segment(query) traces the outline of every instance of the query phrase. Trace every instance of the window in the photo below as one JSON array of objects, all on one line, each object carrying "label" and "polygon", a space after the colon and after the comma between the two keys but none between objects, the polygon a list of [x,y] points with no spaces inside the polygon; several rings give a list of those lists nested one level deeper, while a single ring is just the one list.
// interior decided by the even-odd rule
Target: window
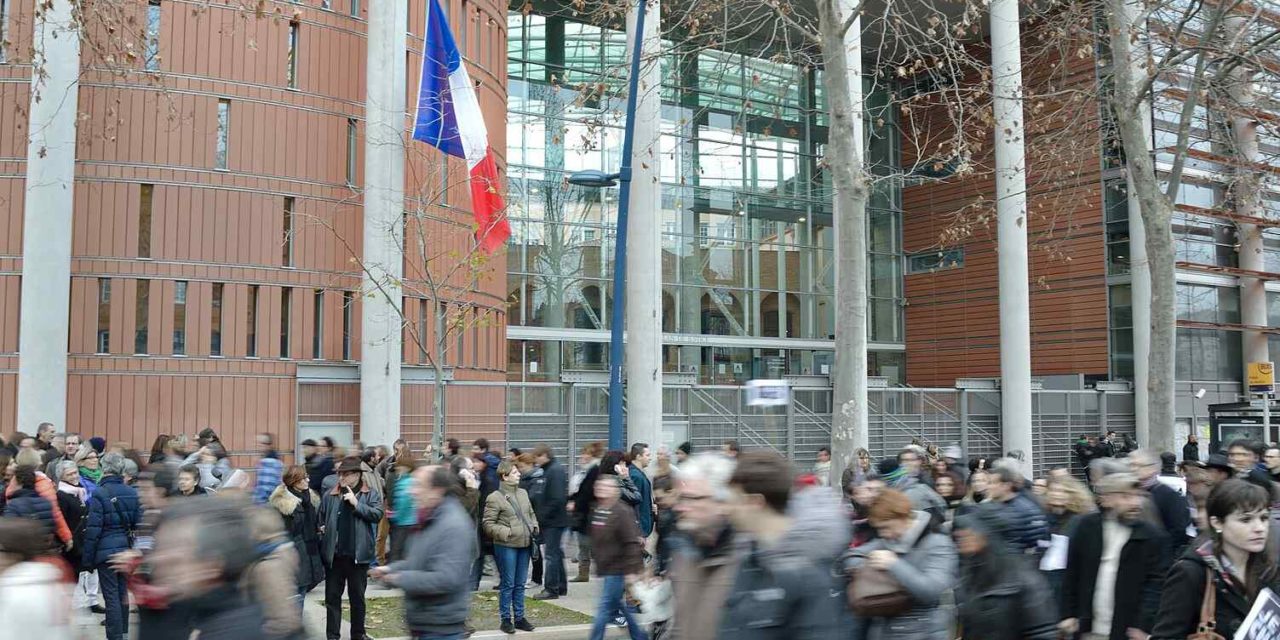
[{"label": "window", "polygon": [[908,274],[932,273],[937,271],[964,268],[964,251],[962,247],[914,254],[908,256]]},{"label": "window", "polygon": [[288,288],[282,289],[280,325],[280,358],[289,358],[290,348],[290,324],[292,289]]},{"label": "window", "polygon": [[353,118],[348,118],[347,123],[347,144],[346,181],[348,185],[354,185],[356,177],[357,145],[357,121]]},{"label": "window", "polygon": [[342,332],[342,360],[351,360],[351,345],[353,313],[353,298],[352,293],[348,291],[344,291],[342,295],[342,321],[343,325]]},{"label": "window", "polygon": [[249,285],[249,293],[247,315],[247,334],[246,355],[249,357],[257,357],[257,349],[256,333],[259,291],[259,285]]},{"label": "window", "polygon": [[111,279],[101,277],[98,281],[98,313],[96,339],[96,352],[100,354],[110,354],[110,316],[111,294]]},{"label": "window", "polygon": [[224,170],[228,168],[229,130],[229,121],[230,101],[226,99],[220,99],[218,103],[217,120],[217,137],[215,151],[215,168]]},{"label": "window", "polygon": [[323,358],[323,323],[324,301],[324,290],[314,290],[313,323],[312,358],[318,360]]},{"label": "window", "polygon": [[286,62],[287,66],[286,73],[287,86],[290,88],[297,88],[297,59],[298,53],[300,24],[296,20],[289,23],[288,45]]},{"label": "window", "polygon": [[455,27],[455,32],[459,36],[458,51],[463,58],[467,57],[467,49],[466,49],[468,30],[468,19],[469,13],[466,0],[461,3],[461,12],[459,20]]},{"label": "window", "polygon": [[174,307],[173,351],[173,355],[184,355],[186,351],[186,311],[188,283],[184,281],[175,282]]},{"label": "window", "polygon": [[294,266],[294,215],[295,199],[292,197],[285,197],[284,201],[282,241],[283,253],[282,257],[284,266],[290,267]]},{"label": "window", "polygon": [[9,16],[10,0],[0,0],[0,63],[6,62],[6,51],[8,40],[8,21]]},{"label": "window", "polygon": [[351,0],[350,11],[350,15],[354,17],[360,17],[360,0]]},{"label": "window", "polygon": [[146,71],[158,71],[160,62],[159,47],[161,20],[161,5],[160,0],[149,0],[147,14],[145,41],[144,62]]},{"label": "window", "polygon": [[210,324],[211,330],[210,355],[215,356],[222,356],[222,329],[224,285],[220,283],[214,283],[213,287]]},{"label": "window", "polygon": [[331,10],[331,0],[322,0],[321,3],[321,8],[325,10]]},{"label": "window", "polygon": [[134,354],[148,354],[149,289],[150,285],[150,280],[137,280],[136,285],[135,328],[135,339]]},{"label": "window", "polygon": [[138,258],[151,258],[151,238],[154,184],[141,184],[140,189],[140,195],[138,229]]},{"label": "window", "polygon": [[426,337],[433,329],[428,325],[429,315],[428,310],[429,308],[427,300],[422,300],[419,306],[419,329],[418,333],[419,351],[419,362],[424,364],[428,362],[428,353]]}]

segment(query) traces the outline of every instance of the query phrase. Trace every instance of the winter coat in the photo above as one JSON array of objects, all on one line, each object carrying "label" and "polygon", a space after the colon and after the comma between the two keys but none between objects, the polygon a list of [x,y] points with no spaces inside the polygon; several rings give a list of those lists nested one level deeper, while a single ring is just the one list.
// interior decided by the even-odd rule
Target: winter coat
[{"label": "winter coat", "polygon": [[[1140,519],[1132,527],[1129,539],[1121,550],[1116,578],[1112,628],[1103,632],[1112,640],[1126,640],[1129,627],[1149,632],[1153,628],[1160,599],[1160,589],[1168,563],[1167,554],[1168,538],[1159,528]],[[1063,619],[1077,617],[1081,631],[1089,632],[1092,628],[1094,594],[1103,548],[1103,533],[1104,513],[1098,512],[1078,516],[1069,545],[1067,565],[1063,579],[1062,607],[1059,614]]]},{"label": "winter coat", "polygon": [[738,544],[731,529],[726,528],[719,535],[715,544],[706,549],[692,544],[679,547],[674,553],[669,577],[672,583],[673,601],[677,603],[665,637],[671,640],[716,640],[722,619],[721,614],[733,589],[741,562],[749,550],[746,545]]},{"label": "winter coat", "polygon": [[[836,553],[832,548],[832,531],[837,529],[822,521],[832,519],[832,513],[816,511],[802,519],[796,519],[791,529],[770,548],[763,549],[754,544],[748,544],[720,616],[718,636],[721,640],[834,640],[845,637],[852,620],[846,609],[846,598],[841,580],[831,571]],[[825,489],[804,490],[795,495],[813,494],[828,495]]]},{"label": "winter coat", "polygon": [[1091,461],[1100,456],[1097,447],[1090,445],[1086,439],[1080,439],[1075,442],[1073,449],[1080,467],[1087,468]]},{"label": "winter coat", "polygon": [[20,489],[9,496],[4,511],[3,516],[7,518],[19,518],[31,520],[40,525],[48,541],[52,542],[54,530],[54,513],[56,506],[51,506],[47,500],[39,495],[34,489]]},{"label": "winter coat", "polygon": [[[504,485],[501,489],[490,494],[485,502],[482,524],[484,532],[495,544],[513,548],[525,548],[533,544],[529,528],[535,536],[538,532],[536,516],[526,491],[517,487]],[[516,511],[517,506],[526,521],[522,522]]]},{"label": "winter coat", "polygon": [[[589,535],[589,514],[593,511],[595,504],[594,486],[597,479],[601,474],[601,468],[598,463],[588,471],[574,496],[574,509],[572,526],[574,531],[581,534]],[[629,476],[614,476],[619,479],[621,500],[634,507],[640,503],[641,499],[638,488]]]},{"label": "winter coat", "polygon": [[1057,640],[1058,609],[1055,597],[1044,577],[1029,564],[1013,556],[1005,566],[1005,571],[994,584],[977,589],[967,576],[956,589],[957,613],[964,640]]},{"label": "winter coat", "polygon": [[471,567],[479,551],[474,525],[462,504],[450,495],[438,505],[409,539],[404,559],[390,565],[389,570],[395,576],[394,585],[404,591],[404,616],[407,627],[415,634],[449,635],[462,633],[471,600],[470,585]]},{"label": "winter coat", "polygon": [[643,470],[629,464],[628,469],[630,479],[636,485],[639,495],[639,500],[635,507],[635,512],[641,535],[646,538],[653,532],[653,506],[652,483]]},{"label": "winter coat", "polygon": [[264,639],[284,639],[301,638],[304,630],[297,603],[297,590],[299,566],[299,558],[290,542],[282,541],[259,547],[260,559],[252,564],[244,575],[245,593],[251,594],[251,599],[260,605],[263,619],[261,630]]},{"label": "winter coat", "polygon": [[[1151,631],[1151,640],[1181,640],[1197,630],[1204,593],[1207,572],[1211,574],[1216,593],[1215,612],[1216,632],[1229,639],[1234,636],[1253,604],[1239,580],[1225,572],[1211,542],[1205,542],[1195,548],[1187,548],[1179,559],[1173,563],[1164,581],[1154,627]],[[1262,578],[1260,586],[1280,593],[1280,574],[1274,570]]]},{"label": "winter coat", "polygon": [[332,457],[328,455],[317,455],[306,461],[310,489],[318,494],[322,492],[323,480],[334,473],[334,463]]},{"label": "winter coat", "polygon": [[389,519],[392,525],[400,527],[414,526],[418,523],[416,501],[410,490],[413,483],[411,474],[399,474],[392,477],[392,482],[387,484],[390,488],[391,497],[389,501],[390,508]]},{"label": "winter coat", "polygon": [[888,571],[910,594],[913,600],[913,608],[902,615],[890,618],[857,617],[854,621],[852,638],[859,640],[931,640],[948,637],[951,626],[951,617],[948,609],[940,605],[941,596],[956,584],[958,576],[958,564],[956,548],[948,536],[929,532],[930,515],[917,511],[912,525],[896,542],[878,538],[854,550],[846,566],[852,568],[860,566],[872,551],[886,549],[894,552],[900,558]]},{"label": "winter coat", "polygon": [[1012,499],[1002,503],[996,513],[1003,523],[1003,534],[1015,551],[1030,552],[1041,552],[1050,539],[1047,517],[1037,502],[1024,491],[1018,490]]},{"label": "winter coat", "polygon": [[491,493],[498,490],[501,484],[497,471],[498,467],[501,463],[501,459],[495,454],[491,452],[486,452],[482,456],[485,462],[486,467],[480,478],[481,484],[480,491],[482,496],[487,497]]},{"label": "winter coat", "polygon": [[634,575],[643,572],[643,547],[640,541],[640,530],[636,522],[635,514],[629,505],[617,500],[610,509],[608,516],[602,520],[599,516],[604,516],[602,512],[594,513],[592,520],[591,541],[592,559],[595,563],[598,575]]},{"label": "winter coat", "polygon": [[1169,540],[1169,558],[1179,558],[1184,548],[1190,541],[1185,532],[1191,523],[1186,497],[1180,494],[1174,489],[1157,481],[1149,489],[1150,498],[1159,517],[1160,522]]},{"label": "winter coat", "polygon": [[75,583],[64,581],[64,572],[52,564],[40,561],[29,561],[14,565],[0,573],[0,618],[7,633],[19,637],[30,634],[44,640],[68,640],[81,637],[79,630],[72,623],[73,617],[67,613]]},{"label": "winter coat", "polygon": [[125,484],[120,476],[112,475],[102,477],[102,483],[87,503],[88,515],[82,551],[83,566],[94,567],[106,564],[111,556],[130,548],[129,535],[139,525],[141,513],[138,495],[135,489]]},{"label": "winter coat", "polygon": [[568,498],[568,478],[564,466],[553,457],[541,468],[546,482],[546,487],[543,500],[540,508],[535,505],[535,509],[540,525],[543,529],[568,527],[571,523],[569,514],[567,510]]},{"label": "winter coat", "polygon": [[80,552],[83,544],[86,521],[86,507],[80,500],[79,496],[73,493],[59,491],[57,495],[58,507],[72,533],[73,544],[71,549],[63,553],[63,558],[74,571],[79,572],[82,559]]},{"label": "winter coat", "polygon": [[303,500],[297,496],[282,484],[277,486],[268,499],[268,504],[281,514],[287,532],[299,561],[299,569],[297,573],[297,587],[309,591],[322,582],[325,576],[318,512],[320,503],[319,497],[315,492],[307,491],[305,496],[311,509],[304,508]]},{"label": "winter coat", "polygon": [[[36,477],[35,491],[41,497],[46,500],[53,512],[54,530],[57,539],[64,544],[72,541],[72,534],[61,511],[57,509],[57,484],[41,473],[37,472]],[[6,501],[19,489],[16,480],[12,480],[6,489]]]},{"label": "winter coat", "polygon": [[[540,468],[534,467],[527,476],[522,474],[519,483],[519,487],[527,493],[535,514],[535,519],[545,506],[544,504],[546,491],[546,485],[545,472]],[[539,529],[542,526],[542,522],[539,518]]]},{"label": "winter coat", "polygon": [[933,527],[939,525],[945,520],[945,513],[947,508],[946,501],[930,487],[915,477],[907,475],[892,483],[892,487],[906,495],[911,501],[912,509],[928,513],[931,517]]},{"label": "winter coat", "polygon": [[[382,496],[366,484],[362,483],[357,495],[357,504],[353,510],[355,543],[354,548],[354,559],[356,564],[371,564],[375,558],[376,529],[384,514],[384,510]],[[320,504],[319,519],[324,527],[321,549],[325,565],[331,567],[338,541],[340,513],[345,503],[341,494],[341,485],[337,484],[324,494]]]},{"label": "winter coat", "polygon": [[1182,451],[1183,460],[1185,461],[1200,462],[1200,453],[1198,443],[1189,443],[1184,444]]}]

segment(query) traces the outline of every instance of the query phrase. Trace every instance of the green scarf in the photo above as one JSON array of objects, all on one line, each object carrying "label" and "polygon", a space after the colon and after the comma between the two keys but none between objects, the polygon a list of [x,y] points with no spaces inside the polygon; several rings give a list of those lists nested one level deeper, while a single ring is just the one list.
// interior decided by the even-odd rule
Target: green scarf
[{"label": "green scarf", "polygon": [[90,469],[80,465],[79,470],[81,475],[91,480],[96,484],[100,483],[103,474],[101,468],[95,469]]}]

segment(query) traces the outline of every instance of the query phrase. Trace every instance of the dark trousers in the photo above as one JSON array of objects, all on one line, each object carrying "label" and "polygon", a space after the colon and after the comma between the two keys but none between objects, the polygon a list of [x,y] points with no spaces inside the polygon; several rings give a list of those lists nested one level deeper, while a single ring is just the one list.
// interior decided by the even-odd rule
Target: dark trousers
[{"label": "dark trousers", "polygon": [[563,545],[563,538],[567,529],[562,527],[550,527],[543,529],[544,541],[544,558],[545,572],[543,585],[546,591],[562,596],[567,595],[568,586]]},{"label": "dark trousers", "polygon": [[388,555],[389,562],[396,562],[404,559],[405,547],[410,535],[413,530],[412,527],[392,525],[389,532],[390,548]]},{"label": "dark trousers", "polygon": [[345,556],[334,556],[333,563],[327,570],[325,590],[325,600],[327,615],[326,637],[330,640],[337,640],[340,636],[340,630],[342,607],[342,597],[345,589],[351,605],[350,635],[354,639],[363,639],[365,635],[365,593],[367,585],[369,564],[356,564],[353,558]]},{"label": "dark trousers", "polygon": [[101,564],[97,568],[104,605],[106,612],[106,640],[122,640],[128,636],[129,607],[128,600],[128,594],[125,577],[114,570],[107,564]]}]

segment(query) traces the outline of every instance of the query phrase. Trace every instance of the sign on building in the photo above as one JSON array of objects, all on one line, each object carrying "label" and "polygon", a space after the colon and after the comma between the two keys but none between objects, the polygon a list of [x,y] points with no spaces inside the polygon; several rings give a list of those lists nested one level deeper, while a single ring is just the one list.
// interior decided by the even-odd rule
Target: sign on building
[{"label": "sign on building", "polygon": [[1274,389],[1274,365],[1270,362],[1252,362],[1248,364],[1247,376],[1249,388],[1252,392],[1259,393],[1271,393]]},{"label": "sign on building", "polygon": [[752,380],[747,382],[746,391],[747,406],[787,406],[790,402],[790,386],[786,380]]}]

